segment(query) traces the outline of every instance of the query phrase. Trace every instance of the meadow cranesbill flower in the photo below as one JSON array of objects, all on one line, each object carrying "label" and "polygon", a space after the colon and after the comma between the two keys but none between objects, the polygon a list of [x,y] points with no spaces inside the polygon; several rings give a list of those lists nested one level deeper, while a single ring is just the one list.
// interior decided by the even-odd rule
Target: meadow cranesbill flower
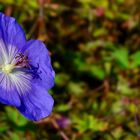
[{"label": "meadow cranesbill flower", "polygon": [[54,84],[54,73],[53,69],[51,65],[50,57],[48,51],[45,46],[41,41],[36,40],[32,40],[26,41],[26,39],[23,31],[19,24],[18,24],[14,18],[6,16],[0,12],[0,102],[9,105],[14,106],[26,117],[31,120],[37,121],[47,116],[51,113],[54,101],[48,91]]}]

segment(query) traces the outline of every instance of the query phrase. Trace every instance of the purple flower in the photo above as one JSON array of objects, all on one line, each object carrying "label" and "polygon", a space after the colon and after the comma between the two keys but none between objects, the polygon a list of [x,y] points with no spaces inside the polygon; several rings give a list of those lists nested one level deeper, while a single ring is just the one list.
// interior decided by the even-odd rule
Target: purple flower
[{"label": "purple flower", "polygon": [[56,119],[58,120],[56,120],[60,128],[64,128],[68,127],[71,123],[71,120],[68,118],[63,116],[59,118]]},{"label": "purple flower", "polygon": [[15,19],[11,17],[6,16],[0,12],[0,102],[4,104],[15,106],[24,116],[31,120],[37,121],[43,118],[48,116],[51,112],[53,107],[54,102],[52,96],[48,94],[48,90],[54,85],[54,78],[55,74],[51,65],[50,57],[48,51],[45,46],[41,41],[36,40],[32,40],[26,41],[25,35],[22,29]]}]

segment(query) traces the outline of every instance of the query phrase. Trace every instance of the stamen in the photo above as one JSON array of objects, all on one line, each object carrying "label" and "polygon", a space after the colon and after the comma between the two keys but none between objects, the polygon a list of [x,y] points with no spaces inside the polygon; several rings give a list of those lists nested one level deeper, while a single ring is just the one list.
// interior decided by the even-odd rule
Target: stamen
[{"label": "stamen", "polygon": [[29,67],[29,64],[28,57],[21,53],[18,53],[16,57],[15,58],[17,61],[15,65],[15,66],[28,67]]},{"label": "stamen", "polygon": [[15,65],[15,68],[18,69],[19,67],[20,70],[25,72],[33,76],[31,77],[34,79],[38,79],[42,80],[39,75],[43,72],[39,71],[39,65],[38,63],[36,67],[31,65],[30,63],[29,65],[29,62],[28,57],[21,53],[18,53],[16,57],[15,58],[17,61]]},{"label": "stamen", "polygon": [[30,65],[30,66],[27,70],[26,68],[26,72],[32,75],[33,79],[38,79],[42,80],[40,76],[40,75],[42,72],[43,71],[39,71],[39,65],[38,63],[37,67]]}]

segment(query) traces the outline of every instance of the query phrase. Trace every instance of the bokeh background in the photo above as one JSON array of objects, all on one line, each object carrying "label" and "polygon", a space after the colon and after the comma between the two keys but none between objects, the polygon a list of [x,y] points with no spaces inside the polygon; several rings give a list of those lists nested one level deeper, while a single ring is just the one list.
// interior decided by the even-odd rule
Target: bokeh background
[{"label": "bokeh background", "polygon": [[0,0],[0,11],[7,15],[15,17],[25,31],[27,39],[33,38],[43,40],[50,52],[52,63],[56,73],[55,85],[49,93],[55,98],[55,105],[51,116],[38,122],[33,122],[29,121],[18,113],[15,108],[0,104],[0,140],[139,140],[140,138],[140,54],[140,0]]}]

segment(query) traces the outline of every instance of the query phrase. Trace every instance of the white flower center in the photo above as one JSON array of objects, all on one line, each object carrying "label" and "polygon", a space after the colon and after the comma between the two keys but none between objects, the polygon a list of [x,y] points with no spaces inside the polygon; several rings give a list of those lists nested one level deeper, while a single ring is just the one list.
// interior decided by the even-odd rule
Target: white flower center
[{"label": "white flower center", "polygon": [[[31,85],[32,75],[26,73],[20,69],[17,69],[21,67],[19,66],[15,65],[18,63],[22,63],[23,60],[20,61],[20,57],[23,57],[17,54],[20,54],[20,52],[18,52],[18,48],[14,46],[10,45],[6,46],[3,41],[4,40],[0,39],[0,87],[1,87],[5,90],[9,92],[10,91],[18,91],[19,94],[23,94],[25,93],[31,89]],[[18,56],[19,58],[19,59],[15,57]],[[14,70],[15,68],[15,72]]]},{"label": "white flower center", "polygon": [[7,64],[3,66],[2,67],[2,71],[7,74],[11,73],[14,68],[15,67],[11,64]]}]

